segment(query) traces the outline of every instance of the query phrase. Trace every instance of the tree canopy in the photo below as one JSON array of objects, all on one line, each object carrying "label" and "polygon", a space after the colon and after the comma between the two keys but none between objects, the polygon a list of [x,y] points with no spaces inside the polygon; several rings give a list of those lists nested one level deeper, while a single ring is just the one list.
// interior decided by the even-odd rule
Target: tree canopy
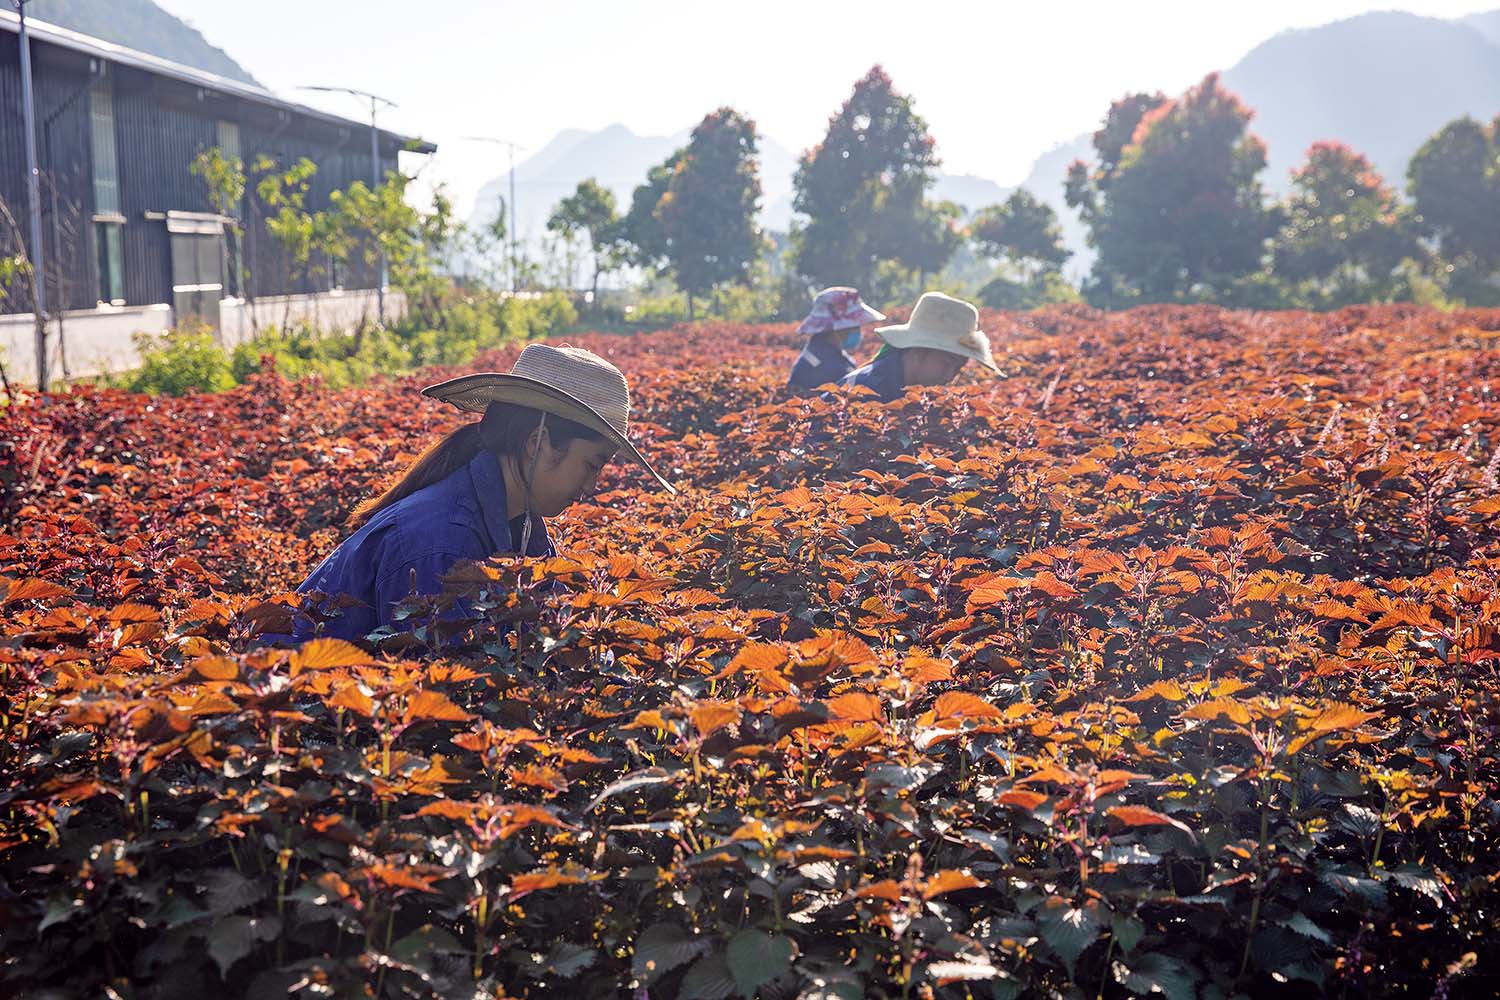
[{"label": "tree canopy", "polygon": [[1094,140],[1097,162],[1092,169],[1080,160],[1068,170],[1066,202],[1080,211],[1098,255],[1087,291],[1096,302],[1107,305],[1200,298],[1233,300],[1236,284],[1258,270],[1267,240],[1275,230],[1276,215],[1267,207],[1258,176],[1266,165],[1266,146],[1247,130],[1254,113],[1222,86],[1217,74],[1211,74],[1175,101],[1137,93],[1115,103]]},{"label": "tree canopy", "polygon": [[706,295],[723,283],[749,283],[752,267],[766,246],[756,220],[761,189],[758,173],[756,129],[753,121],[727,106],[708,115],[694,130],[688,144],[678,157],[654,213],[665,242],[665,255],[675,282],[689,295],[690,311],[692,297]]},{"label": "tree canopy", "polygon": [[1436,243],[1444,263],[1441,270],[1450,293],[1474,305],[1500,305],[1500,116],[1486,126],[1466,116],[1444,126],[1415,153],[1408,168],[1409,187],[1421,231]]},{"label": "tree canopy", "polygon": [[1293,175],[1293,189],[1283,205],[1283,222],[1272,248],[1272,270],[1298,304],[1327,308],[1391,298],[1400,286],[1396,270],[1403,260],[1420,252],[1396,193],[1373,168],[1367,157],[1341,143],[1321,142],[1310,147],[1306,163]]},{"label": "tree canopy", "polygon": [[874,285],[883,261],[926,272],[939,271],[958,245],[954,213],[924,200],[939,161],[925,121],[914,109],[912,99],[896,91],[888,74],[878,64],[857,82],[848,101],[830,119],[824,142],[802,155],[794,182],[794,208],[808,220],[793,232],[793,257],[796,270],[819,285],[851,284],[879,298]]},{"label": "tree canopy", "polygon": [[570,241],[582,236],[587,239],[592,262],[591,301],[597,303],[599,277],[618,265],[622,256],[620,248],[621,224],[613,192],[599,184],[595,178],[589,177],[579,182],[574,192],[557,204],[547,222],[547,229]]}]

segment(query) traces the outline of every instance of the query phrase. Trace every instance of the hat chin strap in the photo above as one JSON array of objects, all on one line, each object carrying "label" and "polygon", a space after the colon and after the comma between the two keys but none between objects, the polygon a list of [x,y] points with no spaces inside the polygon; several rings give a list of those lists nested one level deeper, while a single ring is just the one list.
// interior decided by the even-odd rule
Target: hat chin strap
[{"label": "hat chin strap", "polygon": [[526,476],[524,477],[525,491],[524,519],[520,543],[520,556],[527,557],[532,531],[532,484],[536,468],[540,457],[541,441],[540,432],[545,429],[546,411],[542,411],[537,428],[538,433],[535,450],[531,459]]}]

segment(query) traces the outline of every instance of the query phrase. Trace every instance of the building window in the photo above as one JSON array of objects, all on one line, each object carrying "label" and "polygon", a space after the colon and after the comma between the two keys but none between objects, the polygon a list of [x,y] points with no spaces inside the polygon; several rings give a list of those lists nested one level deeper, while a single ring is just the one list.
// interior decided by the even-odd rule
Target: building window
[{"label": "building window", "polygon": [[241,240],[236,232],[226,227],[224,231],[224,294],[229,297],[238,298],[243,297],[242,277]]},{"label": "building window", "polygon": [[[223,294],[229,297],[240,298],[244,293],[242,278],[241,240],[235,230],[233,220],[226,220],[224,231],[224,258],[222,266],[224,281]],[[227,159],[242,159],[240,130],[237,123],[220,120],[216,122],[216,143],[221,155]],[[244,218],[244,205],[224,206],[225,213],[236,218]]]},{"label": "building window", "polygon": [[97,267],[99,280],[99,302],[120,305],[124,304],[123,279],[122,226],[116,222],[95,222]]},{"label": "building window", "polygon": [[122,231],[125,220],[121,214],[114,114],[110,79],[107,75],[94,80],[89,93],[95,240],[94,244],[99,302],[123,305],[123,248]]},{"label": "building window", "polygon": [[224,158],[237,158],[242,156],[241,150],[239,126],[235,123],[220,120],[216,124],[217,145]]},{"label": "building window", "polygon": [[105,76],[96,80],[90,89],[91,150],[93,163],[94,214],[98,215],[121,213],[119,192],[115,124],[110,77]]}]

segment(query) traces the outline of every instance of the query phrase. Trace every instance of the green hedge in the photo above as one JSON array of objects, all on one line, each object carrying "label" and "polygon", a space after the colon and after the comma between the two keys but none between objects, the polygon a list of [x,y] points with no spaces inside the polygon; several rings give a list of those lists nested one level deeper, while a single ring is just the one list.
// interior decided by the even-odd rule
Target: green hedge
[{"label": "green hedge", "polygon": [[303,325],[284,331],[272,326],[228,351],[218,345],[212,333],[204,330],[175,331],[160,335],[135,335],[141,367],[115,381],[132,391],[179,396],[189,391],[218,392],[235,387],[270,363],[282,376],[296,380],[315,376],[338,388],[359,383],[377,375],[392,375],[431,365],[462,365],[479,352],[510,341],[543,338],[560,332],[577,323],[577,312],[561,293],[548,293],[537,298],[517,299],[486,295],[465,298],[447,303],[438,322],[407,321],[391,329],[370,328],[353,335]]}]

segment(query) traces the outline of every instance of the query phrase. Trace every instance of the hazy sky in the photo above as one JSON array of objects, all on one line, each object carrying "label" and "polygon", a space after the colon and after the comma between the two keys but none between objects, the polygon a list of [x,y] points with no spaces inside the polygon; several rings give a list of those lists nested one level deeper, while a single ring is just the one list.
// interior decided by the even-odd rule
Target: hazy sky
[{"label": "hazy sky", "polygon": [[1451,17],[1499,7],[1500,0],[1259,0],[1255,3],[1095,0],[972,0],[751,2],[586,0],[253,0],[158,0],[161,5],[189,21],[274,91],[332,111],[360,118],[352,97],[296,93],[298,84],[333,84],[375,91],[400,103],[381,124],[435,141],[441,148],[427,174],[447,183],[465,213],[480,183],[504,171],[501,149],[459,141],[467,133],[491,134],[537,149],[563,127],[595,129],[620,121],[638,134],[670,134],[690,126],[717,106],[731,105],[755,117],[762,131],[796,152],[814,143],[856,79],[879,61],[927,119],[948,172],[977,174],[1007,185],[1023,179],[1035,155],[1096,125],[1111,100],[1130,89],[1180,91],[1210,70],[1226,68],[1261,41],[1284,29],[1310,26],[1390,6],[1432,16]]}]

